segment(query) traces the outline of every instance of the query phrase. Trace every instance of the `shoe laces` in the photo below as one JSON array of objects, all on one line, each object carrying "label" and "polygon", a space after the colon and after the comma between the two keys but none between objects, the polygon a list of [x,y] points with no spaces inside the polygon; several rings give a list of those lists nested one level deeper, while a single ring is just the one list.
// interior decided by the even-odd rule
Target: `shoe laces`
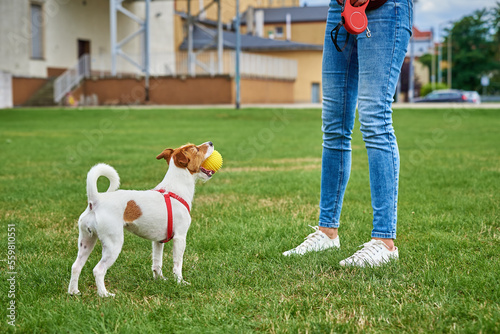
[{"label": "shoe laces", "polygon": [[385,247],[382,241],[378,240],[372,240],[369,242],[365,243],[358,247],[363,247],[363,248],[354,253],[349,259],[355,262],[357,260],[365,261],[373,259],[380,251],[381,250]]},{"label": "shoe laces", "polygon": [[309,247],[307,246],[313,245],[316,241],[320,239],[319,228],[318,226],[313,226],[309,225],[309,227],[313,228],[315,231],[307,236],[305,239],[305,241],[300,244],[297,248],[297,249],[304,248]]}]

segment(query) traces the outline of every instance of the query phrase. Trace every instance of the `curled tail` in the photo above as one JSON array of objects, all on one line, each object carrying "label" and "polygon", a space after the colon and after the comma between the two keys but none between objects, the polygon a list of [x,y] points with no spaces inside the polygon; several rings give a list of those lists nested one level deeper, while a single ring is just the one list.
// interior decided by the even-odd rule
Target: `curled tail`
[{"label": "curled tail", "polygon": [[119,188],[120,182],[119,176],[115,169],[108,165],[103,163],[99,163],[90,169],[87,175],[87,195],[89,203],[90,204],[96,200],[99,193],[97,186],[97,181],[100,176],[103,176],[109,179],[110,183],[109,188],[106,192],[115,191]]}]

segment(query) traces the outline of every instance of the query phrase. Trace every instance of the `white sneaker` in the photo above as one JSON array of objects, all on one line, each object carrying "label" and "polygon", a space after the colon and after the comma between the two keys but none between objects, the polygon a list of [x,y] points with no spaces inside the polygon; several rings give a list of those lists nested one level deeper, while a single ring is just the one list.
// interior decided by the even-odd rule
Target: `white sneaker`
[{"label": "white sneaker", "polygon": [[309,226],[315,230],[315,232],[308,235],[305,239],[305,241],[295,248],[287,251],[282,254],[285,256],[296,254],[297,255],[303,255],[308,252],[315,251],[320,251],[328,249],[333,247],[340,248],[340,244],[339,237],[333,239],[329,238],[326,234],[319,230],[319,226]]},{"label": "white sneaker", "polygon": [[356,266],[360,267],[369,266],[379,266],[387,263],[392,260],[396,260],[399,258],[397,246],[394,251],[389,251],[389,250],[383,241],[379,240],[372,239],[371,241],[362,245],[363,248],[352,255],[352,256],[340,261],[340,266]]}]

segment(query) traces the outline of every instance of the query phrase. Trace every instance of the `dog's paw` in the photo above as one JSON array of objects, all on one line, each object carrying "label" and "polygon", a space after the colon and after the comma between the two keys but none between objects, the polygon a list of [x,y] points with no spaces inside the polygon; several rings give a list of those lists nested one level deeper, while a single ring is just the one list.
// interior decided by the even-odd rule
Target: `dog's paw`
[{"label": "dog's paw", "polygon": [[105,292],[100,292],[97,294],[101,297],[115,297],[115,294],[111,293],[107,292],[109,291],[103,291]]},{"label": "dog's paw", "polygon": [[181,278],[182,279],[177,279],[177,283],[182,286],[187,286],[191,285],[190,283],[186,281]]},{"label": "dog's paw", "polygon": [[161,270],[157,271],[158,270],[153,270],[153,275],[154,279],[168,280],[167,279],[167,278],[163,276],[162,272]]},{"label": "dog's paw", "polygon": [[72,296],[82,295],[80,294],[82,293],[78,290],[72,290],[68,291],[68,294]]}]

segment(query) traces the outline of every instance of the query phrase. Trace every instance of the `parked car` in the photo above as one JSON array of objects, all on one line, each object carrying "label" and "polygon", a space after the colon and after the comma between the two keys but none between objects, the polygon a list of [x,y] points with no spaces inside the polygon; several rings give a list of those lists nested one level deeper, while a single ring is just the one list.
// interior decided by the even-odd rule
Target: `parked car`
[{"label": "parked car", "polygon": [[456,103],[468,102],[467,97],[464,91],[452,89],[446,90],[437,90],[430,93],[424,97],[414,100],[418,103],[423,102],[458,102]]},{"label": "parked car", "polygon": [[464,94],[467,98],[467,102],[473,103],[476,104],[480,104],[481,102],[481,98],[478,92],[474,91],[465,91]]}]

